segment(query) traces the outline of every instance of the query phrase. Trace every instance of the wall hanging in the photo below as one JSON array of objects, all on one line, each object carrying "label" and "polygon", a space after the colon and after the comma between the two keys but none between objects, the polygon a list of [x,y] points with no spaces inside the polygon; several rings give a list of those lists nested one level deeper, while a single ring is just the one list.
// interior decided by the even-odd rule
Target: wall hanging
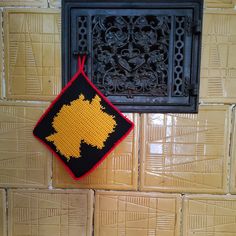
[{"label": "wall hanging", "polygon": [[90,81],[84,71],[85,56],[78,58],[78,68],[76,73],[49,107],[39,120],[35,127],[33,132],[34,136],[46,146],[63,164],[72,177],[77,180],[85,176],[95,169],[114,148],[126,137],[133,127],[133,123],[130,121],[113,106]]}]

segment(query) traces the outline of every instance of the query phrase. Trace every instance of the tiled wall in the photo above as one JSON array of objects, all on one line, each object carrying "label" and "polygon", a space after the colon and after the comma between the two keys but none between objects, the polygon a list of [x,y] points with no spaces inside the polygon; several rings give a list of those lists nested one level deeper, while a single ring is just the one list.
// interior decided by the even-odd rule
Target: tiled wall
[{"label": "tiled wall", "polygon": [[60,2],[55,0],[5,0],[0,0],[0,98],[0,236],[92,236],[236,236],[236,178],[236,13],[236,0],[209,0],[205,1],[200,98],[199,114],[126,114],[135,124],[135,129],[92,174],[78,182],[71,179],[61,165],[32,135],[32,128],[49,103],[61,89],[60,20]]}]

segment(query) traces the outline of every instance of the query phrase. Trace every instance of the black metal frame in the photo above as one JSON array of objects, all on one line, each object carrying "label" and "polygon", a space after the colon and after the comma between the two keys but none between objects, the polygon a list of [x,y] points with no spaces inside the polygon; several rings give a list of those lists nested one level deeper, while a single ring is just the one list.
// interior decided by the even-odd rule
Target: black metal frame
[{"label": "black metal frame", "polygon": [[[154,0],[150,1],[138,0],[130,0],[126,2],[119,0],[106,1],[96,0],[62,0],[62,70],[63,86],[71,79],[76,70],[76,63],[78,54],[87,54],[87,64],[86,71],[88,76],[103,93],[123,112],[163,112],[194,113],[198,111],[200,67],[201,47],[201,36],[203,5],[203,0]],[[126,18],[131,15],[132,17],[141,16],[146,16],[151,19],[155,15],[162,22],[161,16],[171,16],[171,29],[169,38],[168,53],[168,63],[163,64],[158,69],[154,68],[156,72],[164,73],[163,65],[168,72],[166,85],[156,87],[153,91],[152,82],[147,81],[149,90],[145,87],[140,93],[134,86],[133,79],[129,87],[129,78],[124,75],[132,75],[132,71],[131,64],[127,64],[127,59],[135,61],[138,67],[140,63],[141,57],[124,59],[119,62],[119,68],[123,67],[124,73],[118,73],[118,78],[123,75],[124,79],[122,83],[123,89],[116,93],[108,91],[106,86],[109,81],[104,84],[97,82],[95,77],[103,72],[94,69],[94,65],[98,64],[97,56],[101,56],[93,46],[93,22],[102,20],[94,18],[101,16],[111,24],[118,18]],[[182,51],[183,62],[177,62],[176,66],[173,58],[179,49],[173,48],[178,44],[174,43],[178,39],[173,39],[176,28],[173,30],[173,19],[184,16],[184,37],[183,41],[186,45]],[[88,22],[89,26],[86,26],[89,45],[89,50],[78,50],[78,40],[76,34],[79,28],[74,21],[80,16],[88,16]],[[183,72],[180,77],[181,81],[174,82],[174,77],[175,69],[181,64]],[[148,66],[153,68],[153,64],[142,67],[142,73],[145,73],[145,68],[148,70]],[[177,82],[181,84],[181,92],[176,88]],[[159,46],[158,50],[160,55],[154,55],[163,57],[164,52],[161,54]],[[141,79],[139,79],[139,87],[144,85]],[[145,53],[145,60],[148,61],[149,54]],[[113,57],[109,60],[117,59],[113,52]],[[128,46],[125,50],[129,50],[133,52],[134,48],[128,49]],[[169,93],[163,93],[166,88]],[[159,23],[155,23],[157,28]],[[107,78],[111,78],[112,74]],[[136,80],[135,85],[138,85]],[[163,37],[159,35],[156,37]]]}]

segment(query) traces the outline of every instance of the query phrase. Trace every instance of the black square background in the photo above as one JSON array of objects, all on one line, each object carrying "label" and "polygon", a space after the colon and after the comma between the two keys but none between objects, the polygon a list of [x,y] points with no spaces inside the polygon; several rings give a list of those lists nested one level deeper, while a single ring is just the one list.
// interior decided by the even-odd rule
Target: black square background
[{"label": "black square background", "polygon": [[[92,169],[105,155],[109,152],[116,142],[117,142],[130,130],[132,126],[132,122],[129,122],[123,117],[104,100],[95,90],[89,83],[82,73],[78,75],[78,76],[64,92],[57,97],[55,103],[39,123],[35,126],[33,133],[55,152],[61,159],[64,163],[72,172],[75,178],[78,178],[82,176]],[[117,124],[114,132],[110,134],[110,135],[104,144],[104,148],[100,150],[85,143],[81,142],[81,158],[70,158],[69,162],[65,157],[58,152],[55,146],[52,142],[47,141],[45,138],[50,135],[56,132],[52,126],[52,122],[55,115],[59,112],[63,105],[68,104],[72,101],[79,98],[80,94],[84,95],[85,99],[91,101],[97,94],[101,99],[101,104],[104,108],[104,111],[109,114],[114,116]]]}]

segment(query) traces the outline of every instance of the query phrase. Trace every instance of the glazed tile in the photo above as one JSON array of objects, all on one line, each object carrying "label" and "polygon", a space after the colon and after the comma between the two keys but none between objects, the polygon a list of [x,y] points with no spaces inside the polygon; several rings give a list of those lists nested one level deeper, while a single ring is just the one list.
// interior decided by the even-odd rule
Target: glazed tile
[{"label": "glazed tile", "polygon": [[39,105],[20,102],[1,102],[0,105],[0,178],[0,186],[3,187],[46,187],[48,186],[50,171],[49,171],[51,159],[51,153],[33,137],[32,130],[45,108],[45,105]]},{"label": "glazed tile", "polygon": [[180,221],[181,199],[179,195],[149,193],[133,192],[97,191],[95,201],[95,236],[109,236],[107,235],[116,236],[153,236],[157,235],[166,236],[175,236],[179,235],[180,227]]},{"label": "glazed tile", "polygon": [[231,170],[230,187],[230,192],[234,194],[236,194],[236,108],[235,106],[233,113],[233,123],[232,138],[231,143],[232,141],[231,148]]},{"label": "glazed tile", "polygon": [[183,215],[183,235],[193,236],[236,236],[236,223],[235,219],[236,213],[236,196],[193,196],[186,196],[184,200]]},{"label": "glazed tile", "polygon": [[60,62],[61,58],[60,53],[61,49],[60,38],[60,32],[61,24],[59,11],[55,10],[43,9],[10,9],[4,11],[5,59],[7,98],[19,100],[51,100],[60,92],[61,86],[61,77],[60,73],[61,67]]},{"label": "glazed tile", "polygon": [[205,6],[208,8],[232,8],[234,7],[236,2],[234,1],[236,0],[206,0],[205,2]]},{"label": "glazed tile", "polygon": [[54,7],[58,8],[61,7],[61,0],[49,0],[49,3],[50,7]]},{"label": "glazed tile", "polygon": [[236,11],[232,10],[207,10],[204,15],[204,19],[202,51],[202,59],[200,87],[200,100],[204,102],[223,103],[236,103],[236,52],[235,54],[236,46]]},{"label": "glazed tile", "polygon": [[47,8],[47,0],[26,0],[28,1],[24,0],[1,0],[0,3],[0,7],[13,6],[30,6],[39,7],[43,7]]},{"label": "glazed tile", "polygon": [[126,114],[127,117],[135,123],[135,128],[115,149],[102,163],[98,168],[86,177],[78,181],[72,179],[72,178],[64,168],[60,162],[54,157],[53,160],[53,186],[61,188],[91,188],[100,189],[133,190],[137,189],[138,169],[138,148],[139,118],[139,114]]},{"label": "glazed tile", "polygon": [[61,236],[92,236],[92,225],[93,203],[93,191],[89,190],[76,190],[72,191],[54,190],[46,190],[42,191],[34,190],[10,190],[8,194],[8,234],[9,236],[30,235],[35,235],[46,236],[50,235]]},{"label": "glazed tile", "polygon": [[201,105],[198,114],[146,114],[142,115],[141,147],[141,190],[149,190],[168,192],[183,192],[216,193],[223,193],[227,191],[227,162],[228,162],[231,110],[230,106],[225,106],[221,105],[215,106],[207,106]]},{"label": "glazed tile", "polygon": [[5,233],[7,233],[6,228],[7,223],[6,218],[6,207],[5,190],[1,189],[0,190],[0,236],[4,236],[8,235]]}]

